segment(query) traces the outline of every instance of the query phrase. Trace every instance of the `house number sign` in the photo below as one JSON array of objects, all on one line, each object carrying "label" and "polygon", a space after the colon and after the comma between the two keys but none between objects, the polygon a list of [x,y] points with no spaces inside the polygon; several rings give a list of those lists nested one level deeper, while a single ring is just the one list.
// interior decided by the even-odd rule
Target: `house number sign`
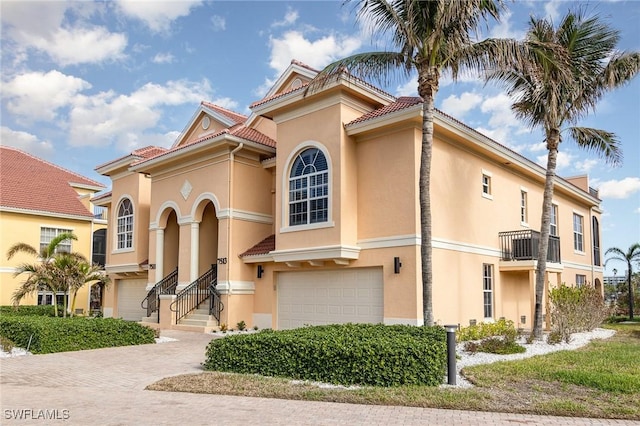
[{"label": "house number sign", "polygon": [[218,258],[217,260],[219,265],[220,264],[227,264],[227,258],[225,257],[223,258]]}]

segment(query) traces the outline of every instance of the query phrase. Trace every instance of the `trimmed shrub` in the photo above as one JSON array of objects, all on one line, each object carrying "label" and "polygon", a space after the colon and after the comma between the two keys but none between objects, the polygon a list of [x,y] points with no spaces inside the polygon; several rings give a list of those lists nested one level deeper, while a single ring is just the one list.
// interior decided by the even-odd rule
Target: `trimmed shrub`
[{"label": "trimmed shrub", "polygon": [[3,315],[0,319],[0,335],[11,340],[18,347],[25,348],[29,347],[30,352],[39,354],[93,349],[120,346],[154,343],[154,332],[151,328],[132,322],[111,318],[91,318],[87,317],[55,318],[32,316],[19,316]]},{"label": "trimmed shrub", "polygon": [[517,337],[517,331],[512,320],[501,319],[492,323],[481,323],[464,327],[457,331],[456,336],[458,342],[477,340],[480,340],[488,337],[501,336],[508,339],[513,340]]},{"label": "trimmed shrub", "polygon": [[[30,305],[8,306],[0,306],[0,316],[10,315],[15,316],[42,316],[55,317],[55,312],[53,305]],[[58,306],[60,313],[63,306]]]},{"label": "trimmed shrub", "polygon": [[563,284],[549,291],[549,298],[551,306],[550,313],[552,326],[552,330],[558,334],[561,341],[569,342],[572,333],[586,331],[590,331],[599,326],[603,323],[605,319],[611,315],[611,311],[606,305],[601,295],[595,288],[587,286],[577,287],[570,287]]},{"label": "trimmed shrub", "polygon": [[526,348],[520,345],[513,339],[494,337],[490,337],[484,339],[479,342],[467,341],[464,347],[465,351],[472,353],[481,352],[506,355],[507,354],[523,353],[526,352]]},{"label": "trimmed shrub", "polygon": [[394,386],[412,384],[436,386],[443,382],[446,363],[446,331],[440,327],[391,326],[367,324],[342,324],[340,325],[314,326],[280,331],[265,330],[252,334],[231,336],[211,341],[206,351],[205,369],[210,370],[283,377],[345,385]]}]

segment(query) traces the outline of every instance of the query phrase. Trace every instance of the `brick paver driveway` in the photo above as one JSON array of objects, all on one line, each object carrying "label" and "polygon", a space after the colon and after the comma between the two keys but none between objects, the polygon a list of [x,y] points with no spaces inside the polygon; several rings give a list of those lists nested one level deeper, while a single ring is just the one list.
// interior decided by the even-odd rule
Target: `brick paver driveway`
[{"label": "brick paver driveway", "polygon": [[260,424],[271,425],[378,425],[412,424],[429,425],[540,425],[635,424],[630,422],[494,413],[486,413],[404,407],[374,406],[255,398],[146,391],[145,386],[164,377],[201,371],[205,348],[212,335],[164,330],[162,335],[175,338],[179,341],[158,344],[0,359],[1,425],[256,425]]}]

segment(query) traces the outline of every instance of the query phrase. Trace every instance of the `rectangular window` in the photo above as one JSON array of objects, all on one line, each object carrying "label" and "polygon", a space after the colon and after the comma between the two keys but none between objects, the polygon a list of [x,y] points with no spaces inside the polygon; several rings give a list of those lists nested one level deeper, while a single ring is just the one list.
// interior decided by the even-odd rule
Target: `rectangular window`
[{"label": "rectangular window", "polygon": [[[49,291],[39,291],[38,294],[37,305],[53,305],[53,292]],[[62,291],[56,294],[56,304],[60,306],[64,306],[64,301],[65,295]],[[67,307],[70,307],[68,295],[67,295]]]},{"label": "rectangular window", "polygon": [[491,177],[483,173],[482,178],[482,190],[483,194],[487,195],[491,195]]},{"label": "rectangular window", "polygon": [[527,209],[527,192],[523,190],[521,190],[521,202],[520,209],[521,223],[526,225],[527,221],[528,212]]},{"label": "rectangular window", "polygon": [[[73,231],[69,229],[64,229],[45,227],[41,227],[40,246],[40,251],[44,250],[50,243],[54,238],[63,233],[70,233]],[[71,253],[71,240],[65,240],[60,243],[57,247],[56,252],[62,252]]]},{"label": "rectangular window", "polygon": [[483,264],[483,296],[484,318],[493,318],[493,265],[489,264]]},{"label": "rectangular window", "polygon": [[550,222],[550,235],[554,236],[558,236],[558,226],[557,222],[558,214],[558,206],[554,204],[553,203],[551,207]]},{"label": "rectangular window", "polygon": [[581,215],[574,213],[573,216],[573,224],[574,246],[574,250],[581,252],[584,252],[583,231],[583,218]]},{"label": "rectangular window", "polygon": [[581,287],[585,285],[586,285],[586,275],[582,275],[578,274],[576,276],[576,287]]}]

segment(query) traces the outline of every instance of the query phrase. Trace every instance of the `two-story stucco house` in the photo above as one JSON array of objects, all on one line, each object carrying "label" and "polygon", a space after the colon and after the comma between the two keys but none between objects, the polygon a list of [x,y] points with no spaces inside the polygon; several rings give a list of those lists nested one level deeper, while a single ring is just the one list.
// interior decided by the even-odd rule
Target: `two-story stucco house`
[{"label": "two-story stucco house", "polygon": [[[14,292],[27,278],[26,274],[14,276],[19,265],[37,263],[38,259],[21,252],[8,259],[7,252],[15,243],[25,243],[37,249],[45,248],[59,233],[72,232],[77,236],[77,240],[63,242],[58,248],[62,250],[80,253],[88,260],[101,265],[105,262],[106,219],[102,215],[102,208],[96,209],[90,200],[95,194],[104,189],[104,185],[15,148],[0,145],[0,305],[11,305]],[[86,314],[101,309],[103,287],[97,283],[91,286],[87,284],[77,292],[75,307],[78,313]],[[22,305],[63,303],[66,296],[69,308],[73,299],[68,295],[58,294],[56,302],[52,293],[43,289],[22,299]]]},{"label": "two-story stucco house", "polygon": [[[195,312],[204,315],[203,327],[245,321],[247,325],[281,329],[313,324],[356,322],[421,324],[423,320],[420,263],[419,168],[421,144],[421,99],[409,97],[397,98],[348,74],[318,91],[305,93],[306,85],[318,72],[294,60],[265,97],[253,104],[248,117],[203,101],[171,149],[148,147],[97,167],[96,171],[113,179],[111,192],[93,201],[110,209],[107,271],[114,283],[106,297],[105,313],[116,317],[160,323],[164,327],[194,325]],[[525,328],[530,327],[533,309],[536,259],[545,171],[541,166],[479,133],[441,111],[436,114],[432,172],[434,319],[441,324],[489,321],[504,317]],[[599,244],[600,201],[584,177],[556,180],[547,280],[551,286],[561,283],[603,286]]]}]

